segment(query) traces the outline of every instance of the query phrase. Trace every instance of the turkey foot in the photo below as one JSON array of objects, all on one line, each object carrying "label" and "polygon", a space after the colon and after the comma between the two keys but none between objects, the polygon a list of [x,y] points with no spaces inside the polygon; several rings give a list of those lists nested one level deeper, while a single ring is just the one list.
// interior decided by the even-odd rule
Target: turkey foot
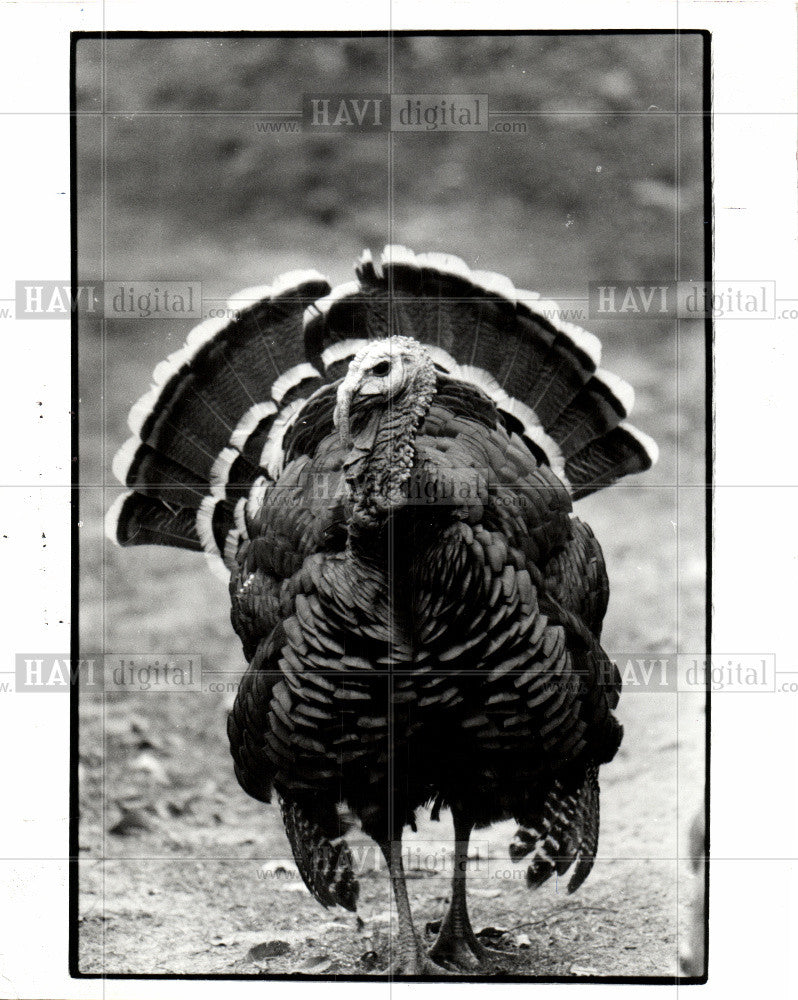
[{"label": "turkey foot", "polygon": [[437,962],[464,972],[488,972],[502,953],[484,946],[475,935],[465,910],[458,914],[453,913],[454,907],[450,907],[449,911],[441,925],[438,935],[429,952],[429,956]]},{"label": "turkey foot", "polygon": [[402,954],[398,955],[391,963],[388,970],[388,975],[392,977],[419,976],[449,976],[453,974],[446,968],[436,963],[430,958],[416,941],[404,949]]}]

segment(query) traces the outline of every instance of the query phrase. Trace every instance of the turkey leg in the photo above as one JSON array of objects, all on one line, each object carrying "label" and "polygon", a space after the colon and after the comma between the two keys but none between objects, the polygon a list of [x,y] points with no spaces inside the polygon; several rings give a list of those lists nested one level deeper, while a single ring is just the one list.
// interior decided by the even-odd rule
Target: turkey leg
[{"label": "turkey leg", "polygon": [[475,970],[484,967],[492,953],[479,942],[471,925],[467,909],[466,886],[466,872],[468,860],[468,845],[473,824],[460,809],[452,808],[455,841],[454,864],[450,904],[443,920],[436,940],[429,952],[431,958],[447,965],[452,965],[464,970]]},{"label": "turkey leg", "polygon": [[428,957],[418,940],[413,923],[412,914],[408,897],[401,853],[401,837],[380,846],[387,863],[397,909],[398,929],[397,953],[388,971],[391,976],[437,976],[450,974],[446,969],[438,965]]}]

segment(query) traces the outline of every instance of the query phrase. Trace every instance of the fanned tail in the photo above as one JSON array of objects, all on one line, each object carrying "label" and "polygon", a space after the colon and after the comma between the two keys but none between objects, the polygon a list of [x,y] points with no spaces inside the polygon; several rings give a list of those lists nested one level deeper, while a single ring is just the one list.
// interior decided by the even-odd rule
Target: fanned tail
[{"label": "fanned tail", "polygon": [[308,304],[329,291],[329,282],[314,271],[285,274],[270,288],[249,289],[232,298],[229,306],[240,311],[233,321],[206,320],[190,332],[185,345],[155,368],[150,389],[132,408],[128,422],[132,435],[113,459],[113,473],[130,491],[116,501],[106,517],[106,534],[119,545],[159,544],[204,551],[213,567],[227,580],[241,539],[246,537],[245,503],[260,476],[276,476],[282,460],[282,439],[291,418],[324,379],[305,359],[302,347],[302,315]]},{"label": "fanned tail", "polygon": [[542,301],[536,293],[515,289],[510,279],[498,274],[471,270],[460,258],[443,253],[416,254],[401,246],[386,247],[378,264],[366,250],[356,269],[358,281],[343,284],[309,307],[304,318],[306,357],[333,378],[343,375],[349,362],[368,339],[405,334],[426,344],[439,370],[477,386],[496,403],[510,429],[520,433],[536,456],[542,453],[578,499],[627,475],[647,470],[657,461],[657,448],[651,438],[626,423],[634,402],[634,391],[623,379],[600,368],[601,344],[594,335],[570,323],[549,319],[558,311],[555,303]]},{"label": "fanned tail", "polygon": [[597,851],[599,831],[599,790],[597,765],[590,764],[583,773],[581,781],[569,782],[558,779],[554,781],[538,813],[530,817],[519,817],[520,826],[510,846],[510,858],[517,862],[528,857],[527,882],[530,888],[538,888],[555,873],[562,875],[575,865],[567,886],[568,893],[572,893],[580,887],[592,869]]},{"label": "fanned tail", "polygon": [[334,288],[316,271],[293,272],[278,278],[273,287],[246,290],[230,301],[239,314],[232,322],[208,319],[191,331],[184,347],[156,366],[149,391],[133,406],[128,420],[132,435],[115,457],[112,471],[130,491],[110,508],[106,521],[107,536],[120,545],[159,544],[203,551],[226,580],[242,539],[247,538],[248,501],[283,468],[284,444],[312,433],[313,404],[304,410],[301,430],[296,416],[317,389],[343,376],[352,357],[367,340],[402,333],[426,344],[439,370],[479,388],[497,407],[508,428],[521,436],[537,459],[547,462],[577,499],[655,464],[656,443],[627,422],[635,397],[629,384],[599,367],[601,347],[597,337],[573,325],[552,320],[556,306],[514,286],[506,276],[471,270],[460,258],[440,253],[415,254],[403,247],[388,246],[378,265],[366,251],[356,268],[357,280]]}]

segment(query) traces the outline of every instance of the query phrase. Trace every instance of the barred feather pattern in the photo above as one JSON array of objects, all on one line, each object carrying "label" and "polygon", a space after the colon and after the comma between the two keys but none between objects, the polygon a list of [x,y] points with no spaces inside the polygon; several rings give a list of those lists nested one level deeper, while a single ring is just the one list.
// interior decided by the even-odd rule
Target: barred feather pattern
[{"label": "barred feather pattern", "polygon": [[537,888],[555,874],[561,876],[575,866],[567,886],[568,893],[573,893],[582,885],[592,869],[598,845],[599,827],[599,796],[598,767],[593,763],[585,771],[581,780],[573,783],[563,778],[555,779],[546,795],[539,813],[528,819],[523,819],[510,846],[510,858],[516,862],[529,858],[526,876],[529,888]]},{"label": "barred feather pattern", "polygon": [[284,825],[300,875],[314,898],[326,908],[336,904],[352,912],[356,911],[359,887],[353,868],[352,854],[340,832],[335,830],[337,818],[329,815],[325,817],[328,827],[332,826],[336,838],[332,841],[320,822],[322,814],[318,808],[309,812],[297,802],[281,801],[281,811]]},{"label": "barred feather pattern", "polygon": [[133,405],[128,422],[132,435],[115,456],[112,467],[115,477],[130,490],[108,513],[105,534],[118,545],[161,544],[204,550],[212,569],[227,581],[244,535],[235,517],[236,501],[247,497],[262,468],[274,479],[282,465],[282,438],[293,417],[323,381],[320,373],[303,359],[300,322],[308,303],[329,290],[329,283],[315,271],[284,274],[270,287],[245,290],[230,301],[239,314],[231,321],[205,320],[189,333],[185,346],[158,365],[153,373],[151,388]]}]

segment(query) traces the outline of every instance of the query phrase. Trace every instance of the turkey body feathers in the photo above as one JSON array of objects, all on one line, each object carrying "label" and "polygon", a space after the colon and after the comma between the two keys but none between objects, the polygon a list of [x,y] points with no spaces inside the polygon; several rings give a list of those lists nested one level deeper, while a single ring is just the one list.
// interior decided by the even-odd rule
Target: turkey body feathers
[{"label": "turkey body feathers", "polygon": [[113,467],[129,491],[108,514],[108,533],[119,545],[166,544],[206,551],[229,578],[233,620],[249,664],[227,726],[237,778],[246,792],[264,801],[279,794],[286,828],[303,880],[320,903],[355,908],[357,889],[335,807],[343,801],[380,845],[396,838],[426,802],[454,805],[480,827],[512,816],[521,824],[511,856],[529,859],[529,885],[575,866],[570,885],[574,889],[589,873],[598,839],[598,766],[612,759],[623,735],[614,714],[621,681],[598,643],[609,591],[600,547],[589,528],[572,515],[573,500],[653,464],[654,442],[626,423],[634,398],[629,386],[599,368],[600,346],[592,334],[544,319],[543,303],[498,275],[470,271],[458,258],[387,248],[379,265],[364,254],[356,282],[333,290],[315,271],[280,280],[227,327],[195,330],[184,349],[156,369],[153,388],[133,409],[130,439]]}]

